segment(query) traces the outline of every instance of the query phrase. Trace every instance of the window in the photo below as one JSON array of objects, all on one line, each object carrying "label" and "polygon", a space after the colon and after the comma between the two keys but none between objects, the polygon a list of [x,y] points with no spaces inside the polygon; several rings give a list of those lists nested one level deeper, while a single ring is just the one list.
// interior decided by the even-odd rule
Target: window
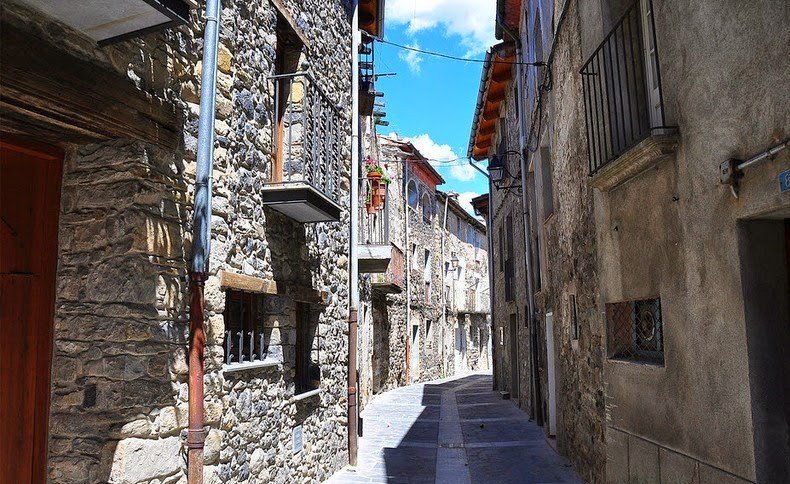
[{"label": "window", "polygon": [[412,180],[409,181],[407,189],[408,193],[408,205],[416,210],[418,206],[418,199],[419,201],[418,195],[417,186],[415,182]]},{"label": "window", "polygon": [[426,320],[426,338],[429,344],[432,341],[433,337],[433,325],[431,320]]},{"label": "window", "polygon": [[475,232],[474,243],[474,249],[475,259],[479,261],[479,255],[481,243],[481,237],[479,233]]},{"label": "window", "polygon": [[268,355],[268,336],[264,335],[263,318],[261,313],[262,305],[262,295],[232,290],[227,290],[225,296],[225,311],[223,315],[225,324],[225,365],[264,360]]},{"label": "window", "polygon": [[573,340],[579,340],[579,327],[577,311],[577,303],[575,294],[571,294],[569,297],[569,308],[571,328],[571,336]]},{"label": "window", "polygon": [[505,242],[504,227],[503,223],[499,228],[499,268],[500,272],[504,270],[504,246]]},{"label": "window", "polygon": [[411,261],[411,265],[412,269],[416,269],[419,267],[419,263],[417,255],[418,251],[417,245],[416,243],[412,243],[411,258],[410,256]]},{"label": "window", "polygon": [[422,213],[423,219],[426,223],[430,223],[432,215],[432,206],[431,202],[430,197],[428,193],[424,193],[422,197]]},{"label": "window", "polygon": [[465,238],[465,227],[463,222],[459,217],[458,221],[457,234],[458,239],[462,242]]},{"label": "window", "polygon": [[514,301],[514,251],[512,215],[507,215],[505,223],[506,237],[506,249],[505,274],[505,301]]},{"label": "window", "polygon": [[431,251],[426,249],[424,252],[424,281],[431,281],[431,274],[432,270],[431,263]]},{"label": "window", "polygon": [[544,223],[553,214],[554,210],[553,203],[552,164],[550,154],[550,149],[547,147],[540,147],[541,171],[543,215]]},{"label": "window", "polygon": [[542,228],[537,215],[537,205],[535,183],[535,172],[530,172],[527,180],[528,184],[529,208],[529,220],[532,230],[532,243],[531,256],[533,272],[534,291],[539,292],[542,286],[541,275],[541,263],[540,240],[539,234]]},{"label": "window", "polygon": [[637,300],[606,304],[608,354],[609,358],[642,361],[660,364],[664,364],[663,327],[660,297],[651,299]]},{"label": "window", "polygon": [[[299,59],[303,45],[299,36],[293,29],[290,23],[279,13],[276,28],[275,75],[291,74],[298,71]],[[283,180],[284,148],[285,124],[290,121],[286,119],[286,113],[289,101],[292,77],[278,79],[276,88],[278,92],[276,111],[276,135],[274,149],[274,159],[272,169],[272,180],[278,182]]]},{"label": "window", "polygon": [[472,246],[475,242],[476,232],[473,226],[470,225],[467,230],[466,238],[466,242]]},{"label": "window", "polygon": [[425,289],[424,293],[425,297],[425,303],[427,304],[431,304],[431,285],[430,281],[425,281]]},{"label": "window", "polygon": [[316,335],[318,324],[313,319],[309,304],[299,303],[296,310],[296,341],[295,382],[297,394],[317,389],[320,385],[320,373],[318,347]]}]

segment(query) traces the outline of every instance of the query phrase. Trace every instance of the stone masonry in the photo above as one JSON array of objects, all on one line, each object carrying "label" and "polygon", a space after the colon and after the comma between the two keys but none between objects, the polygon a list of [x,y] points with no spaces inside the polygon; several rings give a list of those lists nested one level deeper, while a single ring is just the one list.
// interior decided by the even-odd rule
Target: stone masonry
[{"label": "stone masonry", "polygon": [[[197,132],[203,9],[193,8],[189,25],[100,48],[89,39],[17,2],[4,2],[1,19],[108,71],[126,76],[139,90],[175,106],[181,123],[178,150],[166,150],[144,140],[123,139],[68,145],[61,206],[48,465],[52,482],[185,482],[185,459],[180,434],[187,424],[187,262],[190,257],[190,226]],[[348,200],[349,147],[343,148],[341,163],[341,222],[301,225],[260,205],[260,187],[272,176],[273,83],[266,77],[274,73],[277,15],[289,15],[310,43],[300,54],[314,77],[336,104],[350,106],[350,16],[348,3],[336,0],[283,1],[285,12],[267,0],[224,2],[220,38],[210,276],[206,285],[207,331],[205,423],[209,428],[205,452],[206,482],[317,482],[346,464],[346,312],[348,301]],[[280,348],[281,358],[271,367],[230,368],[224,364],[224,332],[225,288],[219,283],[222,272],[275,282],[280,293],[265,296],[266,325],[272,329],[271,344]],[[315,326],[321,393],[302,400],[294,398],[295,304],[309,301]],[[295,455],[292,449],[293,431],[299,425],[303,432],[303,449]],[[343,125],[349,135],[351,112],[343,111]]]}]

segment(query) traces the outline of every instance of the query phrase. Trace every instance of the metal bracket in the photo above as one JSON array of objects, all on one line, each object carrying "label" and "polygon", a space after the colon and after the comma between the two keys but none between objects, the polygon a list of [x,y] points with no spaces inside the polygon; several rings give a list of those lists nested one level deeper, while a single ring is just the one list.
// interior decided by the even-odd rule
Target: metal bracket
[{"label": "metal bracket", "polygon": [[206,426],[201,430],[194,431],[189,429],[183,429],[180,434],[180,438],[183,444],[188,448],[203,448],[205,441],[206,437],[210,430],[210,426]]},{"label": "metal bracket", "polygon": [[737,199],[739,196],[739,188],[740,180],[743,176],[742,172],[738,167],[742,160],[731,158],[720,164],[720,180],[721,184],[729,185],[733,196]]}]

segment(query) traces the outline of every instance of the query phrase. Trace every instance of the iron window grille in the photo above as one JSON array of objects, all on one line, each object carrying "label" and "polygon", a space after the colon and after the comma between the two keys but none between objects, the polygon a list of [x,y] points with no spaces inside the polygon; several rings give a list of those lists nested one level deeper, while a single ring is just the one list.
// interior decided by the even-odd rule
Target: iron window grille
[{"label": "iron window grille", "polygon": [[671,131],[676,127],[666,125],[655,24],[651,0],[636,0],[626,11],[581,69],[586,118],[590,176],[594,174],[632,147],[651,135]]},{"label": "iron window grille", "polygon": [[664,365],[663,323],[660,298],[647,299],[613,303],[606,303],[608,355],[612,359],[617,359],[641,361]]},{"label": "iron window grille", "polygon": [[264,329],[263,314],[263,296],[258,294],[229,290],[226,293],[226,300],[224,316],[225,328],[225,357],[224,361],[225,365],[267,360],[272,358],[269,354],[269,336]]}]

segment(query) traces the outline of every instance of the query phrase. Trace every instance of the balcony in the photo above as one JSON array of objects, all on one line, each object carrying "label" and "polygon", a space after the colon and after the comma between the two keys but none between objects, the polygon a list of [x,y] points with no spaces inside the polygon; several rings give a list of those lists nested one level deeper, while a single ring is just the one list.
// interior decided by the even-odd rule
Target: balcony
[{"label": "balcony", "polygon": [[389,240],[388,202],[385,202],[384,208],[373,214],[368,214],[364,206],[360,207],[359,220],[359,272],[364,273],[386,273],[392,256],[393,248]]},{"label": "balcony", "polygon": [[342,155],[345,139],[342,114],[338,106],[330,100],[310,74],[303,72],[268,77],[274,82],[276,115],[272,136],[274,160],[271,181],[264,184],[262,192],[263,204],[301,223],[320,222],[335,222],[340,220],[340,180],[342,169]]},{"label": "balcony", "polygon": [[372,274],[371,279],[372,289],[380,293],[389,294],[401,293],[405,287],[405,258],[403,253],[395,245],[390,245],[391,262],[385,272],[381,273]]},{"label": "balcony", "polygon": [[594,186],[609,189],[674,153],[676,128],[666,123],[655,29],[651,0],[637,0],[627,10],[581,69],[583,84],[589,160],[589,171]]}]

